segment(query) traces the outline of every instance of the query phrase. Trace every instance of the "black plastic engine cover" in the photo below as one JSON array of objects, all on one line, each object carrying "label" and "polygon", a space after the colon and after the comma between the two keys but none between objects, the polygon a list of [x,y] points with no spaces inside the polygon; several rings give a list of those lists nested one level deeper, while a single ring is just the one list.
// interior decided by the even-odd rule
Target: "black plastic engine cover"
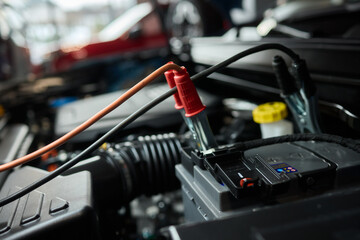
[{"label": "black plastic engine cover", "polygon": [[[98,239],[98,230],[96,214],[93,208],[90,173],[84,171],[64,177],[60,176],[42,186],[19,199],[4,206],[0,209],[0,239]],[[31,167],[25,167],[10,174],[0,192],[1,199],[19,190],[23,187],[47,174],[47,172]]]}]

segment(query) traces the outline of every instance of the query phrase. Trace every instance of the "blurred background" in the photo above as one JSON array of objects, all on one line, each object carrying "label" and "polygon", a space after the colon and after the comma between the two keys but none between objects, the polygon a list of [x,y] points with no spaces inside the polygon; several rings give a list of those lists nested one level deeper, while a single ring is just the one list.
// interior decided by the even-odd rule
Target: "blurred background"
[{"label": "blurred background", "polygon": [[[340,66],[330,62],[321,49],[322,43],[330,44],[329,51],[335,51],[339,45],[348,50],[340,54],[350,54],[358,42],[360,29],[359,22],[359,0],[225,0],[109,0],[105,1],[87,0],[0,0],[0,90],[3,94],[0,101],[3,105],[8,106],[27,104],[28,100],[46,102],[51,105],[54,100],[68,98],[65,102],[92,95],[120,90],[131,86],[156,68],[171,60],[188,64],[190,71],[197,72],[190,66],[211,65],[246,47],[268,42],[279,42],[287,46],[307,49],[305,55],[308,59],[321,54],[321,60],[310,63],[310,68],[328,79],[351,77],[346,82],[350,82],[359,75],[353,66],[358,63],[358,58],[346,60]],[[252,62],[250,68],[254,69],[253,64],[262,66],[256,68],[257,74],[265,69],[258,59]],[[238,72],[250,70],[237,67]],[[334,54],[327,51],[328,56]],[[232,51],[229,46],[235,46]]]},{"label": "blurred background", "polygon": [[[355,66],[359,64],[359,58],[354,56],[357,52],[360,37],[359,12],[359,0],[225,0],[109,0],[105,1],[87,0],[0,0],[0,87],[1,95],[0,102],[4,107],[9,109],[20,106],[27,109],[29,104],[56,107],[82,98],[120,90],[129,87],[163,64],[172,60],[186,65],[191,73],[197,72],[201,67],[215,64],[237,52],[258,44],[272,42],[281,43],[296,50],[309,61],[309,67],[317,84],[325,85],[320,92],[321,98],[335,102],[339,101],[346,107],[356,112],[351,99],[358,98],[356,91],[350,93],[351,98],[344,99],[331,83],[349,84],[351,92],[359,74]],[[227,75],[271,86],[276,86],[269,63],[266,58],[258,57],[226,71]],[[209,90],[216,90],[216,94],[220,94],[218,84],[223,84],[222,80],[212,79],[207,82]],[[332,59],[343,58],[340,64]],[[244,86],[239,86],[242,92]],[[216,83],[213,87],[209,83]]]}]

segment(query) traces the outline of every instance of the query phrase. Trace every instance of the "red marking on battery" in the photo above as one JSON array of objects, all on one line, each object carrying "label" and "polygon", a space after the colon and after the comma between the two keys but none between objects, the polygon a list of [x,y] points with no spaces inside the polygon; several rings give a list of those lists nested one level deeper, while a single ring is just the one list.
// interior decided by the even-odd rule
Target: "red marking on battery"
[{"label": "red marking on battery", "polygon": [[244,178],[240,180],[240,187],[244,188],[244,184],[246,187],[253,187],[254,185],[254,183],[249,183],[247,184],[248,181],[253,180],[250,178]]}]

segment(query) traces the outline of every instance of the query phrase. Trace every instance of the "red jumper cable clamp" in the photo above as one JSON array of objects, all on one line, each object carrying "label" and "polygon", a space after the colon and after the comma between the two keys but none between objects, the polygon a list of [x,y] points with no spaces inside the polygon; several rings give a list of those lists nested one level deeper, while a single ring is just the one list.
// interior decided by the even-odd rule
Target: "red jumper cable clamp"
[{"label": "red jumper cable clamp", "polygon": [[189,128],[193,135],[193,137],[199,150],[204,153],[211,151],[214,147],[218,147],[214,137],[211,129],[209,125],[207,117],[204,111],[206,107],[202,103],[194,85],[185,67],[182,67],[182,71],[173,71],[175,75],[174,78],[178,91],[179,97],[182,103]]}]

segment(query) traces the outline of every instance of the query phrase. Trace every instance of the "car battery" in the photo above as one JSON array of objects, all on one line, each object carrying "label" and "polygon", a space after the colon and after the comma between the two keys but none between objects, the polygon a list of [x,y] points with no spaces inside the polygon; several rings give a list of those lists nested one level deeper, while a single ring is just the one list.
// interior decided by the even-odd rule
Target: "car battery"
[{"label": "car battery", "polygon": [[297,142],[273,144],[242,151],[233,145],[219,147],[212,153],[205,155],[190,149],[183,149],[182,164],[176,167],[176,173],[182,184],[183,199],[185,206],[185,219],[190,222],[209,220],[221,218],[241,212],[252,211],[274,204],[306,198],[341,187],[360,182],[360,154],[348,148],[332,143],[309,141],[299,141]]}]

